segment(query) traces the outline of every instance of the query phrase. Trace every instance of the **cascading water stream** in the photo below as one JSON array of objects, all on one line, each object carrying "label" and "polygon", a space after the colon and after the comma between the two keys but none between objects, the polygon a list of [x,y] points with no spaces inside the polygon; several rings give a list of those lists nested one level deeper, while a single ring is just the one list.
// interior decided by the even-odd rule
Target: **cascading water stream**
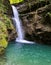
[{"label": "cascading water stream", "polygon": [[19,19],[19,15],[18,11],[16,7],[12,5],[13,12],[14,16],[13,20],[15,21],[16,25],[16,30],[18,34],[18,37],[16,38],[16,42],[27,43],[32,43],[30,44],[34,43],[29,41],[24,40],[24,32],[22,26],[21,20]]},{"label": "cascading water stream", "polygon": [[14,18],[13,18],[16,23],[16,30],[18,34],[18,38],[16,39],[20,40],[23,40],[24,38],[24,33],[22,28],[21,21],[19,18],[19,15],[17,10],[16,7],[12,6],[14,15]]}]

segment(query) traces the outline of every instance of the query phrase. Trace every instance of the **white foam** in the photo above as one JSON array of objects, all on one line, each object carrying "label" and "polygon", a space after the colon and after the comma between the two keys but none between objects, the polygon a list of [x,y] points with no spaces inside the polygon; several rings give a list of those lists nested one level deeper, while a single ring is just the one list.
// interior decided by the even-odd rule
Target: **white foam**
[{"label": "white foam", "polygon": [[35,43],[30,41],[24,40],[20,40],[16,39],[16,42],[21,43],[29,44],[33,44]]}]

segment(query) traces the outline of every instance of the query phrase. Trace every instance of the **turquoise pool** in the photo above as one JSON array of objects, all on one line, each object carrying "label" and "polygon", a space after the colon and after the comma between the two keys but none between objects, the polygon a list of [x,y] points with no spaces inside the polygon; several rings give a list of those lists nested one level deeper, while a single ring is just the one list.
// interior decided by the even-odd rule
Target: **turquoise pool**
[{"label": "turquoise pool", "polygon": [[51,65],[51,46],[46,45],[34,44],[33,45],[29,44],[23,44],[14,42],[10,42],[10,43],[7,49],[6,50],[6,51],[4,55],[0,57],[0,65]]}]

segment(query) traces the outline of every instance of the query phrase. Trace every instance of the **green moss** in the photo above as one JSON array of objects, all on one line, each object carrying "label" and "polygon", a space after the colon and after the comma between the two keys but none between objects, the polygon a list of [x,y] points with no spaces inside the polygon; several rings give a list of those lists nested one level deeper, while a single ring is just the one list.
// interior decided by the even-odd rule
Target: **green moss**
[{"label": "green moss", "polygon": [[5,6],[3,3],[3,1],[4,1],[5,4],[5,0],[2,0],[0,0],[0,54],[2,54],[5,49],[8,45],[8,38],[7,40],[8,36],[8,32],[7,29],[9,29],[13,30],[14,28],[14,26],[13,26],[11,18],[7,15],[5,13],[7,12],[8,8],[8,6]]},{"label": "green moss", "polygon": [[10,2],[10,4],[19,3],[23,1],[24,0],[9,0]]},{"label": "green moss", "polygon": [[5,25],[1,20],[0,22],[0,54],[2,54],[5,47],[6,48],[8,44],[8,43],[6,39],[7,36],[8,38],[7,29]]},{"label": "green moss", "polygon": [[0,34],[1,38],[0,36],[0,47],[6,48],[8,44],[8,43],[5,38],[4,34]]},{"label": "green moss", "polygon": [[51,12],[46,13],[51,17]]},{"label": "green moss", "polygon": [[7,43],[6,38],[7,36],[8,38],[7,29],[5,25],[1,20],[0,22],[0,46],[4,47],[5,48],[7,47]]},{"label": "green moss", "polygon": [[3,15],[0,15],[1,20],[0,23],[0,54],[4,53],[1,51],[5,49],[3,48],[6,48],[8,45],[8,40],[5,38],[8,38],[8,33],[7,29],[9,29],[13,30],[14,28],[13,24],[12,24],[11,20],[8,16],[1,14]]},{"label": "green moss", "polygon": [[11,18],[6,15],[3,16],[3,17],[5,25],[6,25],[7,29],[14,29],[14,26],[13,26]]}]

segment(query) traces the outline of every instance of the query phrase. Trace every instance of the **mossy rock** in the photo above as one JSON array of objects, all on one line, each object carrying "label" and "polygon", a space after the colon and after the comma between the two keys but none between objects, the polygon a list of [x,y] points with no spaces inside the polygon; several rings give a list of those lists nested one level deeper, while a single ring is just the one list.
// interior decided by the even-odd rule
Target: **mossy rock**
[{"label": "mossy rock", "polygon": [[3,35],[5,34],[1,35],[0,36],[1,36],[0,41],[0,47],[6,48],[8,44],[8,43]]},{"label": "mossy rock", "polygon": [[9,29],[14,29],[14,27],[12,23],[12,21],[10,17],[6,15],[4,15],[3,18],[5,24],[8,30]]},{"label": "mossy rock", "polygon": [[[6,47],[8,46],[8,36],[9,36],[9,31],[8,31],[8,28],[9,30],[15,31],[15,29],[12,23],[11,17],[8,15],[9,13],[8,12],[9,10],[8,9],[10,8],[9,0],[6,1],[6,0],[0,0],[0,54],[3,54],[3,53]],[[11,32],[11,33],[13,33]],[[8,14],[7,13],[8,13]]]},{"label": "mossy rock", "polygon": [[7,40],[5,39],[8,37],[7,30],[5,25],[1,20],[0,23],[0,54],[4,54],[3,53],[8,44]]},{"label": "mossy rock", "polygon": [[0,55],[4,54],[5,50],[5,48],[1,47],[0,48]]}]

